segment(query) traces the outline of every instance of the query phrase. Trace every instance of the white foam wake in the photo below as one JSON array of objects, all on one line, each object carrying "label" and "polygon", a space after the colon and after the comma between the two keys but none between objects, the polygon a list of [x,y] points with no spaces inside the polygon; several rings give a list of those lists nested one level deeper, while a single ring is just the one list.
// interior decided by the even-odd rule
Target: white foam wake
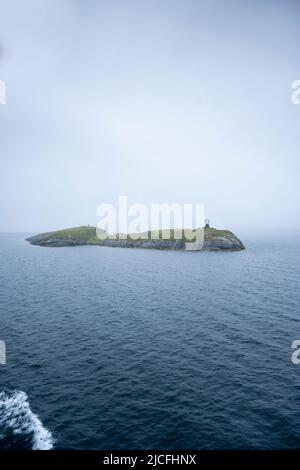
[{"label": "white foam wake", "polygon": [[45,428],[37,415],[33,413],[30,407],[26,393],[22,391],[16,391],[10,392],[0,391],[0,427],[9,428],[13,434],[17,434],[31,437],[33,450],[49,450],[53,448],[54,442],[51,432]]}]

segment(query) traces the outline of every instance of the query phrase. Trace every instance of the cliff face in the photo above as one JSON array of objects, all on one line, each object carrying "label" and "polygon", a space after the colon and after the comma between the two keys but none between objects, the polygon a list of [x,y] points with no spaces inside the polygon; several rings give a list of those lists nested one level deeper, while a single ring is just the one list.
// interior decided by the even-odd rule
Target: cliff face
[{"label": "cliff face", "polygon": [[204,246],[203,249],[205,251],[240,251],[245,249],[245,247],[241,240],[235,235],[232,232],[225,230],[222,231],[211,228],[205,230]]},{"label": "cliff face", "polygon": [[[88,245],[113,247],[136,248],[156,249],[177,250],[188,250],[190,240],[183,238],[181,239],[177,238],[176,231],[171,231],[171,239],[164,239],[164,233],[160,231],[160,238],[152,240],[147,234],[139,234],[138,239],[132,240],[129,235],[126,239],[121,239],[110,237],[104,240],[99,240],[96,235],[96,231],[95,227],[79,227],[59,231],[44,233],[30,237],[26,240],[33,245],[45,247],[60,247]],[[240,239],[231,232],[226,230],[217,230],[213,228],[204,228],[204,245],[199,249],[193,246],[192,251],[238,251],[246,249]]]},{"label": "cliff face", "polygon": [[101,243],[102,246],[114,247],[135,248],[161,249],[178,250],[184,250],[184,243],[180,240],[138,240],[134,241],[130,240],[106,240]]}]

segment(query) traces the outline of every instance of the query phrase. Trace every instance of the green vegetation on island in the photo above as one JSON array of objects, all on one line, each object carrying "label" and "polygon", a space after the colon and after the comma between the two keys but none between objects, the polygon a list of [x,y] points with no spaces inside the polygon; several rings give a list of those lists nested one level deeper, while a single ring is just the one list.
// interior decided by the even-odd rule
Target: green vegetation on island
[{"label": "green vegetation on island", "polygon": [[[183,231],[178,229],[163,230],[126,235],[122,234],[110,235],[105,234],[104,239],[98,238],[96,228],[89,226],[82,226],[72,228],[39,234],[28,238],[27,241],[33,245],[45,247],[56,247],[79,246],[87,245],[98,246],[138,248],[143,248],[181,250],[189,250],[190,244],[195,242],[196,232],[193,230],[187,230]],[[238,237],[228,230],[220,230],[206,226],[204,229],[204,242],[200,248],[194,247],[193,250],[198,251],[239,251],[245,249],[244,245]]]}]

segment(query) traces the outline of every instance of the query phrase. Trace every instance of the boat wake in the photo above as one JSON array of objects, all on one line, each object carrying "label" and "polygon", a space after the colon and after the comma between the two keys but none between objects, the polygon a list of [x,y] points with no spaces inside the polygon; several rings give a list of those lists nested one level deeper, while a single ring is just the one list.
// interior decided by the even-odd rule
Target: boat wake
[{"label": "boat wake", "polygon": [[22,449],[45,450],[49,450],[53,448],[54,442],[51,432],[45,428],[37,415],[32,412],[26,393],[22,391],[15,391],[11,392],[5,391],[0,391],[0,449]]}]

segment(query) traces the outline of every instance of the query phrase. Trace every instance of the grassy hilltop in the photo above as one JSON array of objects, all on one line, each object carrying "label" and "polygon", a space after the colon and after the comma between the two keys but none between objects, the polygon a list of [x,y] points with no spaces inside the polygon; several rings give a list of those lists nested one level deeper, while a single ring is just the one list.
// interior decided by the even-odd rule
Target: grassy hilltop
[{"label": "grassy hilltop", "polygon": [[[195,231],[189,230],[185,233],[178,229],[164,230],[134,234],[109,236],[104,240],[98,239],[95,227],[87,226],[81,226],[72,228],[39,234],[27,239],[32,245],[48,247],[80,246],[85,245],[114,246],[118,247],[139,248],[170,249],[182,250],[186,249],[186,243],[195,241]],[[241,241],[231,232],[227,230],[219,230],[208,227],[204,229],[204,242],[203,251],[238,251],[245,248]]]}]

